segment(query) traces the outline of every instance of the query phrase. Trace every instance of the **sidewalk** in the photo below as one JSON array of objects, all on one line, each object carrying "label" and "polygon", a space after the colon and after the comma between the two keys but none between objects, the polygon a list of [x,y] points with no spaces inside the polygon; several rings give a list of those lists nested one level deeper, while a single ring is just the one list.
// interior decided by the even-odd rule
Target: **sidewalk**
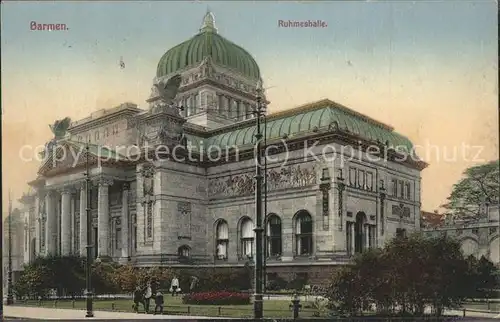
[{"label": "sidewalk", "polygon": [[[168,319],[177,320],[191,320],[214,319],[213,317],[187,316],[179,315],[162,315],[142,314],[118,312],[94,311],[94,318],[85,318],[86,311],[82,310],[66,309],[58,309],[34,307],[12,306],[4,306],[4,317],[15,318],[44,319],[42,320],[67,320],[100,319],[115,319],[119,320],[130,319],[153,319],[170,320]],[[223,318],[217,317],[217,319],[225,319]]]}]

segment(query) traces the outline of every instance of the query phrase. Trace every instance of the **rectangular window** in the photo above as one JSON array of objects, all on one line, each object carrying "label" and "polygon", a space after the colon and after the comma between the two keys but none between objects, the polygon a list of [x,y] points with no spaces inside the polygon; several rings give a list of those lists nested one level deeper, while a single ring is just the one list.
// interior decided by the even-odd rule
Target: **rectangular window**
[{"label": "rectangular window", "polygon": [[223,114],[223,97],[222,95],[218,95],[218,109],[217,107],[218,113],[219,115]]},{"label": "rectangular window", "polygon": [[396,179],[392,179],[392,196],[397,197],[398,193],[397,195],[398,189],[398,183]]},{"label": "rectangular window", "polygon": [[399,193],[401,198],[404,198],[405,197],[404,194],[405,191],[403,190],[405,190],[404,183],[403,181],[399,181]]},{"label": "rectangular window", "polygon": [[357,181],[357,172],[355,168],[350,168],[349,175],[349,185],[351,186],[355,186]]},{"label": "rectangular window", "polygon": [[240,101],[238,101],[237,104],[237,120],[239,121],[243,119],[244,119],[243,116],[244,113],[243,108],[243,103]]},{"label": "rectangular window", "polygon": [[374,190],[373,189],[373,173],[371,172],[367,172],[366,175],[366,189],[370,191]]},{"label": "rectangular window", "polygon": [[133,232],[134,246],[134,250],[137,250],[137,224],[134,224],[133,228]]},{"label": "rectangular window", "polygon": [[242,254],[244,259],[253,257],[253,242],[254,242],[253,238],[242,238],[241,242],[242,242],[241,248],[242,250]]},{"label": "rectangular window", "polygon": [[212,93],[207,93],[207,101],[206,110],[211,111],[215,108],[215,101],[213,96]]},{"label": "rectangular window", "polygon": [[372,225],[369,228],[369,247],[371,248],[375,248],[376,246],[376,226]]},{"label": "rectangular window", "polygon": [[353,254],[352,235],[352,227],[353,223],[351,222],[347,222],[346,225],[346,248],[348,256]]},{"label": "rectangular window", "polygon": [[121,228],[116,228],[115,239],[115,249],[121,249]]},{"label": "rectangular window", "polygon": [[200,106],[200,98],[199,94],[195,94],[193,103],[192,104],[195,112],[197,112],[199,110]]},{"label": "rectangular window", "polygon": [[395,218],[396,217],[400,218],[402,215],[401,211],[402,212],[401,208],[397,205],[393,205],[392,208],[392,214]]},{"label": "rectangular window", "polygon": [[410,200],[412,199],[411,196],[411,185],[412,184],[408,183],[406,185],[406,199]]},{"label": "rectangular window", "polygon": [[398,228],[396,230],[396,237],[399,238],[405,238],[406,236],[406,229]]},{"label": "rectangular window", "polygon": [[153,207],[152,202],[149,202],[145,204],[146,210],[146,237],[147,239],[151,239],[153,236]]},{"label": "rectangular window", "polygon": [[358,175],[358,187],[362,189],[365,189],[365,171],[361,170],[359,170]]}]

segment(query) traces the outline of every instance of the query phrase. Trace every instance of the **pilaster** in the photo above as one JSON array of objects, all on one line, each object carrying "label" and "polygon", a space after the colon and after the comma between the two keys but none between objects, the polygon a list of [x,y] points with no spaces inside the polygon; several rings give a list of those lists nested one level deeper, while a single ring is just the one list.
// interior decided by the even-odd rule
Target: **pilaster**
[{"label": "pilaster", "polygon": [[41,222],[42,218],[40,208],[40,196],[38,193],[35,197],[35,248],[35,254],[38,255],[40,254],[40,248],[41,228]]}]

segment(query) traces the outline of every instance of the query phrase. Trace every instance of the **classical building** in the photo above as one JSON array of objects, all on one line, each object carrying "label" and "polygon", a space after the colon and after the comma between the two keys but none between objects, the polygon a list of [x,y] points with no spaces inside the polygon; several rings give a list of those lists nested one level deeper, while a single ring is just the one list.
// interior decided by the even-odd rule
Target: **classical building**
[{"label": "classical building", "polygon": [[482,215],[475,218],[463,219],[458,218],[454,219],[449,216],[422,212],[422,222],[424,222],[422,229],[423,235],[435,237],[444,234],[456,239],[460,242],[464,255],[468,256],[472,255],[479,259],[484,256],[495,264],[500,266],[500,233],[499,204],[486,206],[478,212]]},{"label": "classical building", "polygon": [[[258,65],[247,51],[218,34],[212,13],[207,13],[198,34],[167,51],[159,61],[147,107],[143,109],[131,103],[93,113],[89,117],[72,123],[66,118],[52,126],[55,138],[48,143],[36,180],[29,183],[35,192],[24,198],[30,233],[27,254],[84,254],[87,241],[94,245],[94,257],[142,266],[163,265],[177,266],[239,266],[252,261],[255,252],[254,243],[255,204],[254,197],[254,151],[256,124],[253,112],[259,98],[267,105],[265,94],[258,91],[261,75]],[[266,227],[267,273],[272,274],[281,272],[308,273],[310,279],[319,278],[325,267],[346,263],[350,255],[367,248],[380,246],[397,233],[420,229],[420,173],[427,165],[414,156],[412,143],[391,127],[330,100],[322,100],[267,116],[262,127],[268,145]],[[160,98],[159,85],[179,74],[182,80],[173,104],[165,104]],[[87,198],[92,218],[92,240],[88,241],[86,219]],[[85,171],[89,165],[91,186],[86,190]]]}]

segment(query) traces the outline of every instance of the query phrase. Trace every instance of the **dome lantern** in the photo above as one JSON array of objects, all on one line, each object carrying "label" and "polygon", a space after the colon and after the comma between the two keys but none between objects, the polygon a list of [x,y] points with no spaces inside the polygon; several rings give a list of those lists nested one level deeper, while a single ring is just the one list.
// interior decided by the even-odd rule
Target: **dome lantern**
[{"label": "dome lantern", "polygon": [[200,29],[200,32],[210,32],[217,33],[217,29],[215,26],[215,18],[212,12],[208,11],[207,12],[205,16],[204,15],[203,23]]}]

